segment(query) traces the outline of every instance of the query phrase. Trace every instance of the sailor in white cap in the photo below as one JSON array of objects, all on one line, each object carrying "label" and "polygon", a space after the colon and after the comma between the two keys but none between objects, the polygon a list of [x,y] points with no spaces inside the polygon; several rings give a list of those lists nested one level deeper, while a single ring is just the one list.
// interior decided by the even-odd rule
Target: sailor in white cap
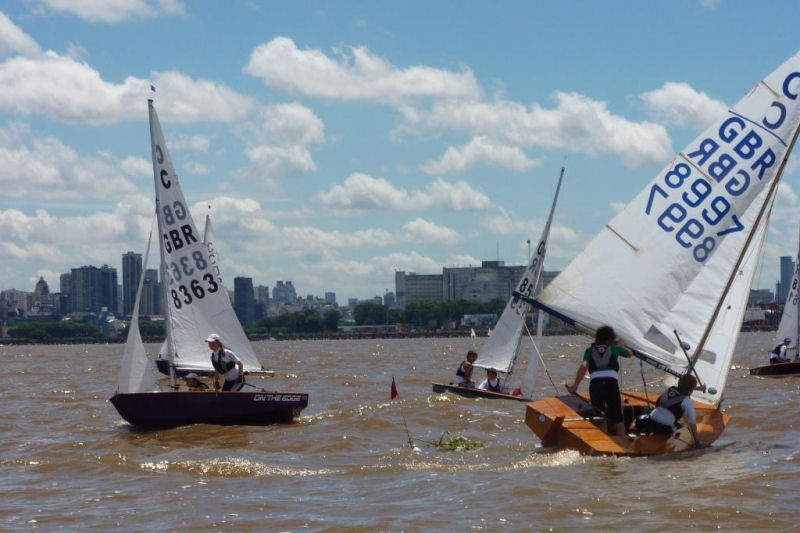
[{"label": "sailor in white cap", "polygon": [[786,354],[787,349],[791,343],[791,338],[785,337],[783,343],[778,345],[770,352],[769,357],[770,364],[783,363],[790,362],[790,358]]},{"label": "sailor in white cap", "polygon": [[220,390],[219,380],[220,376],[224,376],[224,383],[222,387],[222,391],[239,391],[244,385],[244,374],[242,361],[237,357],[235,353],[225,347],[218,334],[212,332],[205,340],[211,350],[211,362],[215,370],[214,381],[215,390]]},{"label": "sailor in white cap", "polygon": [[207,384],[199,380],[199,375],[193,372],[192,372],[185,375],[183,379],[185,383],[189,390],[196,391],[206,390],[209,388]]}]

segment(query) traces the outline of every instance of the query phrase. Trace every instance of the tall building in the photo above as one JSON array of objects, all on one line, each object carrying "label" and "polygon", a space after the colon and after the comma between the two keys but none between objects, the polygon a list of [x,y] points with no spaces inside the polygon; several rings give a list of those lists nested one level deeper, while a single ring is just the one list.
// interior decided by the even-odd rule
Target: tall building
[{"label": "tall building", "polygon": [[255,286],[255,300],[254,319],[257,321],[267,317],[270,304],[269,287],[262,285]]},{"label": "tall building", "polygon": [[[395,271],[395,306],[405,308],[408,304],[431,300],[487,302],[497,299],[506,301],[519,282],[525,270],[526,266],[505,266],[503,261],[483,261],[480,267],[445,267],[442,274],[432,274],[422,275],[400,271]],[[559,272],[543,271],[542,276],[543,287],[547,285]]]},{"label": "tall building", "polygon": [[234,310],[241,324],[245,325],[254,321],[254,311],[255,299],[252,278],[246,277],[234,277]]},{"label": "tall building", "polygon": [[290,305],[295,304],[297,297],[295,289],[291,281],[277,281],[276,285],[273,289],[273,294],[272,298],[275,303],[280,303]]},{"label": "tall building", "polygon": [[[142,255],[131,251],[122,254],[122,307],[124,316],[129,316],[132,314],[139,282],[142,271]],[[150,313],[144,313],[140,307],[140,315],[147,315]]]},{"label": "tall building", "polygon": [[780,280],[776,288],[776,300],[780,302],[784,301],[788,295],[795,268],[794,262],[790,256],[780,256]]},{"label": "tall building", "polygon": [[117,270],[104,264],[103,267],[85,266],[71,269],[70,291],[71,297],[71,312],[87,312],[98,313],[104,307],[113,312],[117,307],[118,296],[117,291]]},{"label": "tall building", "polygon": [[399,306],[404,308],[409,304],[431,300],[435,300],[439,301],[443,300],[442,281],[443,277],[442,274],[417,274],[413,272],[407,274],[403,271],[396,271],[395,274],[396,290],[395,290],[397,301]]},{"label": "tall building", "polygon": [[332,305],[336,305],[336,294],[333,292],[325,292],[325,301],[328,303]]},{"label": "tall building", "polygon": [[139,316],[146,316],[163,315],[162,306],[163,296],[158,279],[158,269],[147,269],[145,273],[145,277],[142,289],[142,296],[139,311]]}]

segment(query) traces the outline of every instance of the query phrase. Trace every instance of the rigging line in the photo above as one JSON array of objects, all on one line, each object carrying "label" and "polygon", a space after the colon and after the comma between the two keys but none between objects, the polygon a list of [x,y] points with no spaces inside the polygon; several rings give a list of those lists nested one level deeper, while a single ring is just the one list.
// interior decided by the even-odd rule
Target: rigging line
[{"label": "rigging line", "polygon": [[[541,352],[538,348],[530,331],[525,321],[523,321],[523,325],[530,339],[533,346],[534,350],[538,356],[545,374],[553,387],[557,396],[559,392],[544,362]],[[538,318],[539,319],[543,318],[540,315]]]},{"label": "rigging line", "polygon": [[645,395],[648,407],[649,409],[651,406],[649,398],[649,395],[647,391],[647,386],[644,369],[643,364],[643,362],[640,358],[640,370],[643,384],[643,388]]}]

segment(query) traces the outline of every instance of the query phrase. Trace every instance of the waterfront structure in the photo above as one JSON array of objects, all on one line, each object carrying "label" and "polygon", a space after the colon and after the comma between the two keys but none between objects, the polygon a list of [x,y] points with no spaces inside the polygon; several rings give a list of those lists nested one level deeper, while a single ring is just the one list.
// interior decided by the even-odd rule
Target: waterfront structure
[{"label": "waterfront structure", "polygon": [[70,312],[85,313],[85,312],[98,313],[105,309],[112,312],[117,309],[118,298],[117,285],[117,270],[104,264],[102,267],[86,266],[71,269],[70,284],[70,291],[71,299]]},{"label": "waterfront structure", "polygon": [[409,304],[418,303],[431,300],[439,301],[443,300],[442,282],[443,274],[419,274],[412,272],[407,274],[403,271],[395,271],[395,294],[397,303],[399,307],[404,308]]},{"label": "waterfront structure", "polygon": [[[135,300],[142,271],[142,255],[132,251],[122,254],[122,312],[124,316],[130,316],[133,310]],[[146,313],[140,308],[140,315],[148,315],[151,313]]]},{"label": "waterfront structure", "polygon": [[147,269],[145,273],[145,277],[142,290],[142,298],[140,302],[139,316],[151,316],[162,315],[163,303],[163,292],[160,288],[160,284],[158,280],[158,269]]},{"label": "waterfront structure", "polygon": [[247,324],[254,321],[255,298],[252,278],[246,277],[234,277],[234,311],[241,324]]},{"label": "waterfront structure", "polygon": [[333,292],[325,292],[325,296],[324,297],[326,302],[330,304],[335,306],[336,304],[336,294]]},{"label": "waterfront structure", "polygon": [[783,302],[785,301],[789,291],[795,268],[794,262],[791,256],[780,256],[780,280],[776,285],[776,294],[775,299],[779,302]]},{"label": "waterfront structure", "polygon": [[296,291],[291,281],[277,281],[276,285],[273,289],[273,301],[277,304],[294,305],[297,299]]}]

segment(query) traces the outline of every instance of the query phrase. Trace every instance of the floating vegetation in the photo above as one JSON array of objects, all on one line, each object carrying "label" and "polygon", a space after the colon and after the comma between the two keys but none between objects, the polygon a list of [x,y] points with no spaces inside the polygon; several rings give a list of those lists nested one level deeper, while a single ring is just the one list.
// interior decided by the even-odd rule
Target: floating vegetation
[{"label": "floating vegetation", "polygon": [[479,441],[472,441],[464,437],[454,437],[447,441],[443,440],[444,436],[436,443],[432,443],[437,449],[447,451],[454,451],[471,450],[483,447],[483,444]]}]

